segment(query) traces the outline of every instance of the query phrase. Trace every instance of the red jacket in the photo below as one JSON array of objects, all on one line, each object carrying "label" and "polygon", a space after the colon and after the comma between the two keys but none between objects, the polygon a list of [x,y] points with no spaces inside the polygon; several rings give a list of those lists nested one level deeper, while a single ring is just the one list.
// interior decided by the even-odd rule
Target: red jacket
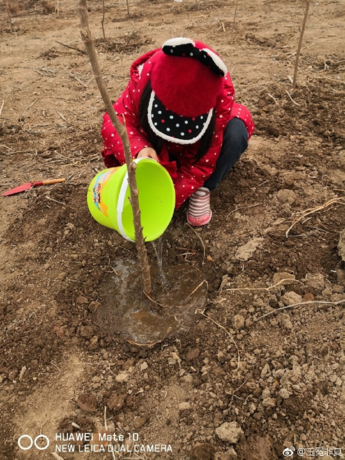
[{"label": "red jacket", "polygon": [[[228,121],[236,117],[241,119],[245,124],[250,138],[254,130],[254,126],[251,115],[248,109],[242,105],[235,103],[235,91],[228,73],[224,79],[223,92],[218,98],[215,110],[215,129],[211,145],[207,153],[194,165],[194,159],[198,149],[199,143],[184,145],[166,142],[159,155],[160,162],[169,171],[174,183],[176,195],[176,209],[207,180],[214,170],[220,153],[223,139],[223,133]],[[130,80],[126,88],[114,105],[115,111],[122,123],[121,114],[124,114],[133,158],[145,147],[152,147],[146,134],[140,126],[139,117],[139,105],[141,94],[150,79],[150,75],[158,49],[147,53],[136,60],[132,65],[130,71]],[[105,113],[101,132],[104,142],[104,147],[102,154],[106,166],[111,167],[121,165],[125,163],[124,153],[121,141],[112,124],[109,115]],[[176,166],[176,162],[170,162],[168,150],[179,160],[179,167]]]}]

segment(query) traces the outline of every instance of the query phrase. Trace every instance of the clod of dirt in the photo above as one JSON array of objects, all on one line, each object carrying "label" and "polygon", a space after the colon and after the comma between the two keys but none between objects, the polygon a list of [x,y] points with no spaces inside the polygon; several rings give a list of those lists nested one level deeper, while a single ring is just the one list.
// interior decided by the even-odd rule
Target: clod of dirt
[{"label": "clod of dirt", "polygon": [[293,327],[289,314],[285,313],[282,313],[277,316],[278,325],[279,324],[285,328],[291,330]]},{"label": "clod of dirt", "polygon": [[140,370],[143,371],[147,369],[148,368],[148,364],[145,362],[143,362],[140,366]]},{"label": "clod of dirt", "polygon": [[277,197],[280,202],[283,203],[293,204],[294,203],[296,199],[296,195],[294,191],[292,190],[286,189],[282,189],[277,192]]},{"label": "clod of dirt", "polygon": [[287,399],[290,397],[290,394],[287,389],[283,388],[279,391],[279,395],[282,397],[280,398]]},{"label": "clod of dirt", "polygon": [[315,299],[314,295],[311,293],[306,293],[303,297],[303,302],[312,301]]},{"label": "clod of dirt", "polygon": [[298,361],[294,361],[292,370],[286,370],[284,374],[281,379],[281,384],[284,385],[296,384],[300,382],[302,377],[302,370],[301,366],[296,362]]},{"label": "clod of dirt", "polygon": [[273,275],[273,285],[280,283],[280,285],[285,286],[283,285],[288,285],[293,283],[295,279],[295,275],[292,274],[287,272],[279,272]]},{"label": "clod of dirt", "polygon": [[126,399],[126,395],[124,394],[114,393],[107,401],[107,405],[111,412],[115,413],[119,411],[124,407]]},{"label": "clod of dirt", "polygon": [[281,297],[281,301],[285,304],[283,305],[291,305],[299,303],[303,302],[302,301],[302,297],[298,294],[293,291],[289,291],[291,292],[288,292]]},{"label": "clod of dirt", "polygon": [[307,287],[311,289],[316,293],[320,293],[325,287],[325,280],[324,276],[320,273],[312,274],[308,273],[305,278],[307,278],[306,279],[305,283]]},{"label": "clod of dirt", "polygon": [[199,459],[208,460],[214,460],[215,451],[213,446],[209,444],[197,444],[197,445],[193,447],[190,453],[190,460],[201,460]]},{"label": "clod of dirt", "polygon": [[271,392],[269,388],[267,387],[265,387],[262,392],[262,399],[264,400],[270,397],[271,397]]},{"label": "clod of dirt", "polygon": [[142,427],[149,421],[149,417],[147,416],[141,416],[136,418],[133,423],[133,427],[135,430],[139,430]]},{"label": "clod of dirt", "polygon": [[264,437],[256,437],[248,440],[244,447],[243,451],[241,451],[242,457],[240,458],[255,460],[275,460],[278,458],[275,452],[271,441],[268,435]]},{"label": "clod of dirt", "polygon": [[182,411],[190,410],[191,408],[191,404],[188,402],[183,402],[179,404],[179,412],[184,412]]},{"label": "clod of dirt", "polygon": [[274,408],[276,406],[276,402],[274,398],[268,397],[269,398],[265,398],[262,402],[262,405],[267,408]]},{"label": "clod of dirt", "polygon": [[264,240],[263,238],[253,238],[253,239],[244,245],[238,248],[235,257],[237,260],[246,261],[250,259],[254,254],[256,250]]},{"label": "clod of dirt", "polygon": [[264,378],[269,376],[270,374],[270,367],[268,363],[266,363],[261,372],[261,378]]},{"label": "clod of dirt", "polygon": [[236,452],[233,448],[229,448],[227,452],[217,454],[216,460],[237,460],[238,458],[238,456]]},{"label": "clod of dirt", "polygon": [[239,330],[243,329],[245,322],[245,320],[243,316],[239,314],[238,314],[234,316],[232,320],[233,327],[238,330]]},{"label": "clod of dirt", "polygon": [[88,339],[91,339],[94,334],[93,333],[93,328],[90,326],[81,326],[80,329],[80,333],[81,337]]},{"label": "clod of dirt", "polygon": [[63,338],[64,336],[64,329],[63,327],[55,326],[54,327],[54,333],[58,336],[56,337]]},{"label": "clod of dirt", "polygon": [[121,373],[119,374],[115,377],[115,380],[120,383],[124,383],[128,381],[129,375],[126,373]]},{"label": "clod of dirt", "polygon": [[337,269],[336,267],[337,281],[340,286],[341,285],[345,286],[345,271],[338,267]]},{"label": "clod of dirt", "polygon": [[243,431],[237,422],[233,421],[235,422],[226,422],[216,429],[216,434],[221,440],[229,442],[232,444],[236,444],[243,433]]},{"label": "clod of dirt", "polygon": [[91,350],[96,350],[98,347],[98,337],[96,336],[93,336],[90,340],[88,349],[89,348]]},{"label": "clod of dirt", "polygon": [[96,312],[101,305],[100,303],[96,301],[93,301],[89,304],[88,309],[90,312],[91,313],[96,313]]},{"label": "clod of dirt", "polygon": [[76,401],[77,405],[83,410],[87,412],[96,412],[97,408],[97,399],[95,395],[83,394],[81,395],[80,395]]},{"label": "clod of dirt", "polygon": [[340,236],[338,244],[338,251],[339,255],[342,259],[343,262],[345,262],[345,229],[340,232]]},{"label": "clod of dirt", "polygon": [[200,354],[200,350],[197,348],[191,348],[187,353],[185,357],[186,361],[191,361],[198,358]]},{"label": "clod of dirt", "polygon": [[79,296],[76,301],[77,304],[80,305],[85,305],[89,303],[88,299],[87,298],[83,296]]}]

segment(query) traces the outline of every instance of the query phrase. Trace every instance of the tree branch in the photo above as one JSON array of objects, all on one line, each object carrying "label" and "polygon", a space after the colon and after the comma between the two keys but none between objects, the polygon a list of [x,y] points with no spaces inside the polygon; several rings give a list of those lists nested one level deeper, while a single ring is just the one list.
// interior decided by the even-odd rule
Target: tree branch
[{"label": "tree branch", "polygon": [[275,314],[280,311],[298,306],[308,305],[313,304],[327,305],[331,305],[335,306],[340,304],[345,303],[345,299],[336,302],[322,301],[314,301],[316,300],[311,301],[307,301],[289,305],[272,310],[269,312],[261,316],[255,320],[257,322],[262,319],[272,314]]},{"label": "tree branch", "polygon": [[135,238],[139,261],[142,269],[143,281],[143,289],[147,294],[151,294],[151,281],[150,268],[148,262],[147,253],[141,227],[140,210],[138,196],[138,192],[135,175],[136,165],[132,160],[130,145],[126,128],[125,119],[123,115],[123,126],[116,114],[104,83],[98,62],[88,22],[87,4],[87,0],[79,0],[79,10],[81,22],[81,37],[85,45],[87,53],[89,57],[96,82],[113,125],[120,137],[123,145],[128,173],[128,179],[131,196],[130,201],[132,208],[135,233]]}]

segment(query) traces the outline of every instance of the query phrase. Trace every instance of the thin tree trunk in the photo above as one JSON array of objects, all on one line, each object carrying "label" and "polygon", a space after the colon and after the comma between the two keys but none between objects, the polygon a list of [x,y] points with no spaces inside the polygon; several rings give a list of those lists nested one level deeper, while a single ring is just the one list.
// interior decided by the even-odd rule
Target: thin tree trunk
[{"label": "thin tree trunk", "polygon": [[130,16],[129,5],[129,0],[126,0],[127,9],[127,13],[129,17]]},{"label": "thin tree trunk", "polygon": [[105,0],[103,0],[103,14],[101,24],[102,26],[103,36],[104,42],[106,39],[104,26],[105,14]]},{"label": "thin tree trunk", "polygon": [[297,80],[298,67],[300,54],[303,38],[304,33],[309,10],[310,0],[306,0],[306,8],[301,31],[300,36],[297,53],[296,56],[294,73],[293,82],[293,89],[295,89],[296,88]]},{"label": "thin tree trunk", "polygon": [[115,112],[101,75],[101,71],[98,62],[88,22],[87,4],[86,0],[79,0],[79,9],[81,21],[81,37],[85,45],[96,81],[107,111],[116,130],[120,136],[123,144],[128,173],[128,178],[131,195],[130,201],[132,206],[135,232],[135,237],[138,256],[142,271],[143,279],[143,289],[147,294],[151,295],[151,278],[150,271],[145,244],[142,232],[138,194],[135,173],[136,165],[132,160],[128,136],[124,119],[124,125],[121,124]]},{"label": "thin tree trunk", "polygon": [[12,35],[14,32],[12,24],[12,21],[9,8],[9,4],[7,2],[7,12],[9,20],[9,22]]},{"label": "thin tree trunk", "polygon": [[237,12],[239,0],[237,0],[234,14],[233,25],[234,26],[235,24]]}]

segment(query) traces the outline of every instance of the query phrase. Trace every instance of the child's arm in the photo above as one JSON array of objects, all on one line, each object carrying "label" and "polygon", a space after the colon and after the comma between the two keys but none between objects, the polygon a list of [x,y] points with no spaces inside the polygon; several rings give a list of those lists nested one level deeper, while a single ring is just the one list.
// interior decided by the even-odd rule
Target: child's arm
[{"label": "child's arm", "polygon": [[[123,123],[122,114],[125,116],[127,131],[131,148],[132,157],[135,158],[140,151],[145,148],[152,147],[145,133],[140,126],[138,109],[139,103],[135,82],[131,79],[127,87],[114,105],[115,112],[118,116],[121,123]],[[108,113],[105,113],[101,132],[104,142],[104,147],[102,154],[106,166],[111,167],[116,162],[115,159],[121,164],[125,163],[124,153],[122,143],[120,137],[113,126]]]},{"label": "child's arm", "polygon": [[229,106],[227,108],[230,112],[230,116],[228,120],[235,118],[241,119],[244,123],[248,132],[248,140],[253,133],[255,128],[250,111],[244,106],[235,102],[235,91],[229,74],[229,72],[225,78],[225,83],[224,87],[223,92],[229,98],[230,102]]}]

